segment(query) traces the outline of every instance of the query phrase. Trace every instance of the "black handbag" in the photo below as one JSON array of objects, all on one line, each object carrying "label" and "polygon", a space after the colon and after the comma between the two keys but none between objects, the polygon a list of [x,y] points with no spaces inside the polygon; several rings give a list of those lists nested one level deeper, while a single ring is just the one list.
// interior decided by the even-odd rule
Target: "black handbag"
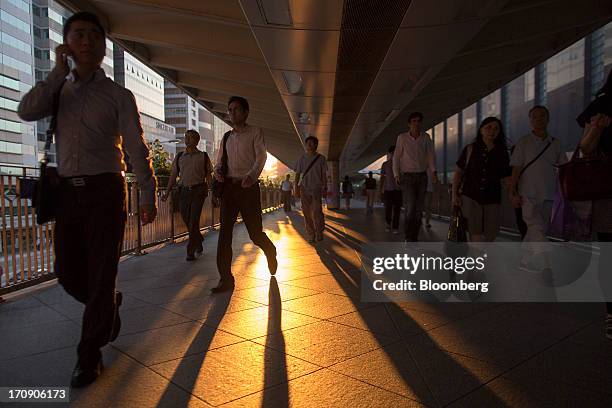
[{"label": "black handbag", "polygon": [[38,226],[54,220],[56,215],[57,207],[58,192],[60,181],[59,175],[56,167],[49,167],[49,162],[51,146],[56,130],[60,96],[65,80],[53,98],[52,111],[52,116],[49,127],[46,133],[45,149],[43,158],[40,163],[39,177],[33,190],[32,205],[36,210],[36,221]]},{"label": "black handbag", "polygon": [[467,242],[467,220],[462,214],[461,207],[455,206],[451,217],[447,239],[452,242]]},{"label": "black handbag", "polygon": [[[231,131],[227,131],[224,135],[222,141],[222,146],[223,152],[221,160],[221,174],[224,178],[228,171],[228,159],[226,145],[227,139],[231,133]],[[217,179],[213,177],[211,189],[212,189],[212,194],[214,198],[219,199],[222,197],[225,186],[225,182],[218,181]]]}]

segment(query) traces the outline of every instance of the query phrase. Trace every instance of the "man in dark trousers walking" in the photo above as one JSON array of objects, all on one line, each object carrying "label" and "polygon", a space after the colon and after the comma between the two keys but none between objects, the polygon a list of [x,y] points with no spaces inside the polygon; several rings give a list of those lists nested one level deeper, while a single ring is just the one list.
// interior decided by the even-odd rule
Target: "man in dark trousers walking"
[{"label": "man in dark trousers walking", "polygon": [[260,191],[258,179],[264,167],[267,157],[267,153],[262,129],[248,125],[246,121],[249,113],[249,103],[244,97],[234,96],[229,99],[228,106],[228,112],[233,128],[223,139],[217,155],[214,177],[224,185],[220,208],[221,213],[220,218],[221,223],[217,251],[217,264],[220,276],[220,283],[210,291],[217,293],[234,289],[234,278],[231,271],[233,227],[240,213],[253,243],[262,249],[266,256],[270,273],[274,275],[277,269],[276,248],[263,231],[261,210]]},{"label": "man in dark trousers walking", "polygon": [[192,261],[203,252],[203,237],[200,231],[200,218],[203,205],[208,194],[208,188],[211,184],[212,165],[207,153],[200,151],[197,147],[201,137],[196,130],[188,130],[185,134],[186,151],[177,153],[172,165],[172,169],[166,192],[162,197],[162,201],[166,201],[176,182],[177,177],[179,177],[179,199],[181,216],[188,230],[189,237],[186,261]]},{"label": "man in dark trousers walking", "polygon": [[[78,348],[78,360],[72,376],[71,386],[82,387],[96,380],[102,368],[101,348],[118,336],[121,322],[118,311],[122,298],[120,293],[115,291],[117,270],[126,219],[126,199],[124,148],[128,153],[141,190],[141,203],[140,214],[143,224],[152,222],[156,215],[155,195],[156,187],[149,151],[144,139],[137,106],[131,92],[108,78],[100,67],[105,54],[105,31],[95,14],[84,12],[75,14],[65,22],[63,35],[65,43],[56,48],[56,64],[46,80],[39,82],[23,98],[17,111],[23,120],[33,121],[52,116],[57,116],[56,138],[57,168],[60,180],[57,202],[54,244],[55,248],[55,270],[59,282],[70,295],[85,305],[81,338]],[[76,67],[70,71],[67,59],[73,59]]]}]

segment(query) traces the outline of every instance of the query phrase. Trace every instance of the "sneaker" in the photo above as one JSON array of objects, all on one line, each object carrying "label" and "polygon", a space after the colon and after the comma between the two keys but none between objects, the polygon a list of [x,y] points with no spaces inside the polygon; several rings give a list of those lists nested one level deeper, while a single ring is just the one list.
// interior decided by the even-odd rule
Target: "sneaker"
[{"label": "sneaker", "polygon": [[186,261],[192,261],[196,260],[196,257],[192,254],[188,254],[186,258]]},{"label": "sneaker", "polygon": [[391,231],[391,227],[387,224],[385,228],[386,233],[387,232],[390,232]]},{"label": "sneaker", "polygon": [[399,229],[394,229],[392,233],[395,234],[399,234]]},{"label": "sneaker", "polygon": [[605,320],[605,335],[608,340],[612,340],[612,314],[607,314],[607,316]]}]

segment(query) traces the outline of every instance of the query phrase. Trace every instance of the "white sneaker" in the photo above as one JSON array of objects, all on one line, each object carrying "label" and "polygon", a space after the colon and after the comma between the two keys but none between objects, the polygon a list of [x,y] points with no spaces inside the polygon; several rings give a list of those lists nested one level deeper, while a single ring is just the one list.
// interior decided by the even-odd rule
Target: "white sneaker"
[{"label": "white sneaker", "polygon": [[393,232],[393,234],[399,234],[399,229],[394,229]]},{"label": "white sneaker", "polygon": [[388,225],[386,225],[385,230],[386,232],[390,232],[391,231],[391,227]]}]

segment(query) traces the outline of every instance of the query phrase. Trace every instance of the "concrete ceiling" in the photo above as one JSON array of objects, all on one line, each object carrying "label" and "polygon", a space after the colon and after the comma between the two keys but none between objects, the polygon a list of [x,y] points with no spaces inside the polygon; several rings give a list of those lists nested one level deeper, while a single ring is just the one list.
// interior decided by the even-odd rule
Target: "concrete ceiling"
[{"label": "concrete ceiling", "polygon": [[331,159],[340,161],[344,171],[357,171],[377,159],[406,127],[408,113],[416,109],[426,114],[425,126],[430,127],[510,81],[612,19],[612,2],[608,0],[582,0],[579,5],[573,0],[214,0],[61,0],[70,9],[94,11],[101,16],[111,38],[221,117],[226,118],[226,102],[230,95],[246,96],[251,104],[250,123],[264,128],[268,150],[283,162],[291,166],[303,151],[302,140],[310,134],[320,139],[320,151]]}]

